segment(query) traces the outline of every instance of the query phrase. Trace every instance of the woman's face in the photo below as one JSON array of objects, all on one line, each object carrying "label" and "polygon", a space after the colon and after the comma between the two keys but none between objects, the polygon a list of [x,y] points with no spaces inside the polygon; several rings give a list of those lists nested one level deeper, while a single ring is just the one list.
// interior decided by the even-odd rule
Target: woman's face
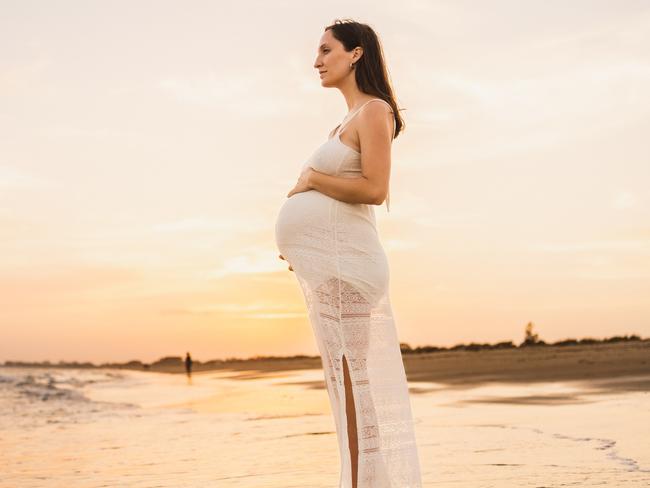
[{"label": "woman's face", "polygon": [[317,55],[314,66],[319,72],[322,86],[336,86],[354,71],[350,67],[350,63],[357,62],[359,47],[350,52],[345,51],[343,44],[334,37],[331,30],[325,31],[320,40]]}]

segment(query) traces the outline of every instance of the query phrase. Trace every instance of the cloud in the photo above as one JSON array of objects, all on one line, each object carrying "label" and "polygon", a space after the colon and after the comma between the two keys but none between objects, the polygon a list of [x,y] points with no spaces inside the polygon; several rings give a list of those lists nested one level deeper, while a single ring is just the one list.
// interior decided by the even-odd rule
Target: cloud
[{"label": "cloud", "polygon": [[296,312],[297,313],[271,313],[253,314],[243,317],[250,319],[260,319],[265,320],[272,319],[270,320],[299,318],[305,317],[308,315],[304,312],[300,313]]},{"label": "cloud", "polygon": [[[462,153],[469,162],[542,149],[585,135],[591,136],[647,119],[650,100],[650,65],[645,54],[648,48],[647,27],[648,15],[616,10],[617,22],[612,22],[600,13],[579,21],[580,29],[576,29],[573,20],[559,31],[529,29],[531,34],[510,45],[501,45],[497,38],[488,46],[480,45],[482,56],[463,68],[458,59],[448,60],[434,48],[427,48],[422,57],[440,58],[436,64],[410,64],[408,56],[401,64],[405,79],[413,80],[405,89],[419,104],[407,113],[407,125],[436,130],[436,137],[442,141],[451,138],[455,154]],[[460,59],[475,57],[479,48],[472,43],[486,40],[480,37],[468,40],[468,45],[457,45],[456,53]],[[539,12],[549,16],[555,9],[544,7]],[[463,21],[468,22],[467,13],[473,19],[475,14],[463,11]],[[460,134],[470,144],[458,140]]]},{"label": "cloud", "polygon": [[0,190],[4,189],[21,188],[48,188],[60,186],[59,184],[53,180],[43,178],[23,170],[8,166],[0,166]]},{"label": "cloud", "polygon": [[638,201],[638,199],[635,195],[631,193],[626,191],[622,191],[614,196],[611,203],[613,208],[622,210],[634,207]]},{"label": "cloud", "polygon": [[264,230],[271,228],[268,220],[259,220],[255,221],[253,217],[247,216],[245,217],[241,216],[237,218],[221,216],[217,219],[208,217],[199,216],[195,217],[190,217],[171,222],[155,224],[152,228],[153,232],[170,233],[174,233],[212,231],[242,231],[246,232]]},{"label": "cloud", "polygon": [[627,280],[646,279],[650,277],[650,274],[644,269],[636,269],[627,271],[623,270],[599,271],[593,271],[579,272],[574,275],[578,278],[592,280]]},{"label": "cloud", "polygon": [[414,241],[398,239],[387,239],[385,242],[386,249],[395,250],[408,250],[413,249],[419,247],[421,243]]},{"label": "cloud", "polygon": [[50,266],[44,274],[40,268],[27,271],[24,267],[15,273],[7,274],[0,279],[0,289],[7,290],[5,298],[13,296],[21,297],[31,302],[37,298],[44,298],[49,301],[60,295],[69,295],[72,301],[78,299],[80,294],[99,292],[119,293],[127,286],[141,282],[143,274],[135,269],[126,267],[68,264],[58,269]]},{"label": "cloud", "polygon": [[58,141],[62,139],[73,139],[78,138],[91,139],[97,141],[108,141],[120,138],[130,140],[134,140],[139,136],[136,132],[129,130],[124,130],[104,127],[94,128],[81,127],[69,124],[59,124],[46,127],[42,130],[44,137],[49,140]]},{"label": "cloud", "polygon": [[229,120],[236,119],[251,121],[253,119],[265,119],[277,117],[286,117],[289,112],[303,112],[304,108],[298,99],[294,99],[289,96],[279,96],[273,87],[286,84],[285,72],[281,71],[245,68],[234,68],[229,72],[216,73],[212,72],[191,77],[185,76],[171,76],[161,79],[157,85],[159,91],[177,101],[185,104],[202,106],[228,113]]},{"label": "cloud", "polygon": [[256,82],[255,76],[248,73],[240,73],[218,74],[211,72],[206,74],[192,77],[168,77],[158,81],[158,87],[165,93],[182,102],[193,104],[216,106],[232,103],[233,98],[243,98],[250,94]]},{"label": "cloud", "polygon": [[41,58],[36,59],[6,67],[0,70],[0,85],[2,96],[14,95],[21,91],[29,89],[33,81],[40,79],[54,63],[51,59]]},{"label": "cloud", "polygon": [[220,267],[208,272],[204,273],[203,277],[207,279],[221,279],[230,275],[269,273],[275,273],[286,268],[286,261],[279,260],[278,253],[267,248],[250,248],[249,254],[243,254],[226,259]]},{"label": "cloud", "polygon": [[303,307],[299,309],[280,304],[264,301],[248,304],[239,304],[227,303],[202,305],[191,307],[163,310],[163,314],[178,315],[217,315],[251,319],[281,319],[305,317],[307,315]]},{"label": "cloud", "polygon": [[[549,70],[538,76],[524,78],[514,77],[506,79],[491,79],[484,77],[471,77],[461,74],[448,74],[437,71],[422,72],[422,76],[430,80],[443,94],[450,91],[460,93],[466,96],[464,104],[468,109],[472,106],[471,101],[489,113],[491,119],[511,122],[518,126],[524,123],[532,124],[570,115],[576,120],[588,120],[592,113],[603,107],[615,104],[628,103],[632,104],[650,99],[650,93],[647,89],[647,85],[650,81],[650,65],[641,61],[618,61],[614,60],[608,63],[602,61],[551,70],[553,62],[548,62]],[[451,120],[463,113],[459,108],[443,111],[442,119]],[[611,96],[613,91],[618,89],[625,98]],[[433,116],[425,114],[424,120]],[[645,109],[638,107],[646,113]]]},{"label": "cloud", "polygon": [[426,197],[418,197],[413,194],[405,194],[399,196],[399,201],[395,200],[395,204],[391,205],[390,218],[405,221],[412,222],[418,226],[432,228],[448,228],[471,227],[482,221],[485,216],[483,212],[476,210],[469,212],[462,212],[446,213],[438,212]]},{"label": "cloud", "polygon": [[595,241],[564,243],[542,243],[531,246],[530,250],[552,253],[566,253],[577,252],[600,251],[604,250],[609,251],[649,250],[650,250],[650,241],[638,240],[612,240],[608,241]]}]

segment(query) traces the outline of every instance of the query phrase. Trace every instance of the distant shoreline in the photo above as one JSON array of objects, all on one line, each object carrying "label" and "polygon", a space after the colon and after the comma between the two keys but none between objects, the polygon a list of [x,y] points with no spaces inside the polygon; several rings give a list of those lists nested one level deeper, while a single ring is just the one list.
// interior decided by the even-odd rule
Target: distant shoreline
[{"label": "distant shoreline", "polygon": [[[648,376],[648,380],[634,383],[633,387],[643,391],[650,391],[650,339],[633,338],[624,340],[588,341],[577,341],[552,344],[539,343],[508,347],[496,345],[457,346],[424,352],[402,345],[404,366],[409,381],[422,381],[469,386],[493,381],[504,382],[520,382],[582,380],[602,380],[613,381],[617,378],[636,376]],[[215,360],[206,362],[194,361],[192,373],[222,371],[232,373],[229,377],[237,379],[250,379],[278,372],[308,369],[322,369],[321,356],[294,356],[290,357],[259,357],[244,359]],[[185,374],[185,369],[180,357],[167,357],[147,366],[137,361],[120,364],[104,364],[97,366],[90,363],[28,363],[8,361],[2,367],[71,368],[121,369],[177,374]]]}]

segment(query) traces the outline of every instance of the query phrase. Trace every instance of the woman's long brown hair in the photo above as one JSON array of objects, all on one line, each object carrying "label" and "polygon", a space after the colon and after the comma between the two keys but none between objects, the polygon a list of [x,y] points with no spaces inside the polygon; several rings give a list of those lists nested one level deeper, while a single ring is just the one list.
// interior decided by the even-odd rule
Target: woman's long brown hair
[{"label": "woman's long brown hair", "polygon": [[357,22],[351,19],[336,19],[334,23],[326,27],[324,31],[331,30],[334,37],[342,43],[346,51],[351,51],[356,47],[363,47],[363,55],[355,64],[355,78],[359,89],[363,92],[380,98],[389,103],[393,110],[395,125],[394,137],[395,139],[404,128],[404,121],[400,115],[394,95],[384,57],[382,46],[376,33],[369,25]]}]

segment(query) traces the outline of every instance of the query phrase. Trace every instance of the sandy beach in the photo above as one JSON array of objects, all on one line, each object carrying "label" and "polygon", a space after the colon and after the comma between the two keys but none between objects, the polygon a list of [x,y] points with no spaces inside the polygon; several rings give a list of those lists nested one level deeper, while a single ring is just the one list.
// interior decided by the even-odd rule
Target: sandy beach
[{"label": "sandy beach", "polygon": [[[469,351],[463,350],[445,351],[417,354],[402,354],[408,381],[435,382],[444,384],[469,386],[489,382],[537,382],[571,380],[603,380],[604,385],[611,379],[650,374],[650,340],[559,346],[542,346],[519,348]],[[305,359],[241,360],[222,363],[219,368],[199,369],[196,371],[229,371],[228,377],[239,379],[251,379],[274,372],[316,369],[321,367],[321,359],[317,357]],[[612,381],[611,388],[629,388],[633,390],[650,391],[650,384],[621,381]],[[166,371],[172,373],[184,372],[176,367]],[[325,384],[319,382],[309,386],[323,388]]]},{"label": "sandy beach", "polygon": [[[114,369],[0,368],[0,487],[98,487],[103,486],[156,487],[334,488],[339,477],[339,459],[333,421],[319,363],[310,360],[241,361],[223,368],[186,375]],[[647,487],[650,483],[650,427],[647,421],[650,408],[650,348],[647,342],[482,351],[454,351],[405,356],[424,486],[486,488],[588,486]]]}]

